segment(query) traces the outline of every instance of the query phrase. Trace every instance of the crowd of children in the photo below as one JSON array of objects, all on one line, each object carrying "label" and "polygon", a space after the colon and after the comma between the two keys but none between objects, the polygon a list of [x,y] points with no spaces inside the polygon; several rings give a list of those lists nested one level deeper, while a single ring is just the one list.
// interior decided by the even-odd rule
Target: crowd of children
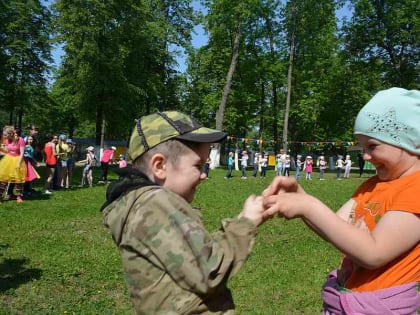
[{"label": "crowd of children", "polygon": [[[0,202],[3,200],[16,200],[19,204],[25,199],[33,197],[35,192],[33,185],[33,181],[41,178],[37,169],[40,164],[45,164],[46,172],[42,192],[43,194],[50,195],[55,190],[68,189],[72,189],[73,175],[75,165],[82,166],[82,178],[80,187],[87,186],[92,187],[93,183],[93,167],[100,166],[96,164],[97,159],[92,145],[86,148],[86,154],[85,159],[77,161],[76,143],[64,134],[47,134],[45,137],[45,144],[41,146],[38,140],[38,128],[31,124],[28,128],[26,136],[22,136],[19,130],[12,126],[6,125],[3,130],[0,152]],[[112,154],[102,154],[107,156],[107,162],[101,161],[101,166],[102,170],[101,179],[106,179],[108,168],[104,169],[103,164],[113,164],[123,167],[127,166],[124,155],[120,155],[117,160],[113,158]],[[111,147],[103,152],[111,151],[113,153],[117,148]]]},{"label": "crowd of children", "polygon": [[[312,174],[316,168],[319,172],[319,180],[325,180],[325,174],[329,166],[324,155],[319,155],[315,164],[312,155],[303,156],[299,153],[293,161],[289,154],[285,154],[282,148],[275,158],[274,168],[276,176],[291,176],[291,172],[293,169],[295,178],[299,180],[301,177],[301,172],[305,173],[305,180],[312,180]],[[252,176],[254,179],[258,177],[265,178],[267,175],[269,156],[267,153],[254,152],[253,154],[252,171]],[[349,178],[353,163],[349,154],[345,156],[345,161],[341,155],[338,155],[334,166],[336,174],[336,179]],[[240,163],[241,179],[248,179],[247,172],[250,154],[244,149],[237,161]],[[234,153],[229,151],[227,163],[228,171],[225,177],[227,179],[232,178],[232,174],[234,162]],[[359,173],[362,174],[362,173],[359,169]]]}]

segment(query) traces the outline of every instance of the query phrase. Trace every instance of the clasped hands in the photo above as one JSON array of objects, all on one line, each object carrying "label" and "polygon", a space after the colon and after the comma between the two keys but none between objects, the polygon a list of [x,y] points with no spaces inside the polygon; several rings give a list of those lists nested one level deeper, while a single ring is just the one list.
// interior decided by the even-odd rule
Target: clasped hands
[{"label": "clasped hands", "polygon": [[297,179],[290,177],[276,176],[267,188],[263,191],[262,195],[258,196],[252,195],[245,202],[243,210],[239,215],[239,217],[245,217],[251,220],[257,226],[276,215],[290,219],[302,216],[305,209],[307,209],[312,197],[306,193],[296,180]]}]

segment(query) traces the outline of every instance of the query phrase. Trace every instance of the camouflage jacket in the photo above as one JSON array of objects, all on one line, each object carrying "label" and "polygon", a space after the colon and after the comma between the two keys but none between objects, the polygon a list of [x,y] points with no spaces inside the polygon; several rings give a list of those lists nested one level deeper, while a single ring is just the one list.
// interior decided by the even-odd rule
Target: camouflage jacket
[{"label": "camouflage jacket", "polygon": [[200,211],[194,209],[180,196],[159,186],[147,186],[131,190],[117,199],[105,205],[103,210],[105,226],[109,228],[121,254],[129,292],[137,314],[234,314],[234,305],[231,293],[227,286],[228,279],[238,272],[249,255],[253,245],[257,229],[247,218],[223,220],[221,228],[213,234],[208,233],[203,224]]}]

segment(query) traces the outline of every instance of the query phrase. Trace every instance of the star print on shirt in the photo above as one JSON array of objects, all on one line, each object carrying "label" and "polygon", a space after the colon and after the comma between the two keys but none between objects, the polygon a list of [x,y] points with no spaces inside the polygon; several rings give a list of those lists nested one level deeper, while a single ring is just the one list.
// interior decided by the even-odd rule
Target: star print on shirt
[{"label": "star print on shirt", "polygon": [[370,112],[366,112],[366,114],[369,118],[373,120],[374,124],[369,130],[369,132],[386,134],[392,138],[396,143],[400,143],[400,138],[399,133],[406,133],[413,128],[411,128],[408,126],[398,121],[397,120],[396,113],[395,109],[391,108],[390,110],[382,115]]}]

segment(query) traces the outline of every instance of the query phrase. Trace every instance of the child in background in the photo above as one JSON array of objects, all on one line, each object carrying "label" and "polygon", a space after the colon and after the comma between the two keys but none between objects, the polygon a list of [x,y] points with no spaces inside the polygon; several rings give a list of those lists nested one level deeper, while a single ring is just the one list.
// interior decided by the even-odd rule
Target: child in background
[{"label": "child in background", "polygon": [[93,174],[93,168],[96,164],[96,158],[94,152],[94,147],[90,146],[86,148],[87,154],[86,152],[86,157],[85,159],[78,162],[78,164],[84,164],[81,183],[78,187],[84,187],[85,184],[88,184],[89,188],[93,186],[93,177],[92,172]]},{"label": "child in background", "polygon": [[204,166],[204,172],[206,175],[206,179],[209,179],[209,174],[211,161],[210,157],[208,157]]},{"label": "child in background", "polygon": [[267,154],[263,154],[259,161],[261,169],[261,178],[265,178],[266,176],[267,167],[268,163],[268,156]]},{"label": "child in background", "polygon": [[302,168],[302,155],[298,154],[300,155],[297,155],[296,160],[296,170],[295,177],[298,181],[300,178],[300,172]]},{"label": "child in background", "polygon": [[242,153],[241,162],[241,179],[247,179],[246,168],[247,168],[248,158],[248,154],[246,150],[245,149]]},{"label": "child in background", "polygon": [[341,180],[341,172],[343,168],[344,164],[344,162],[341,155],[338,155],[338,157],[336,161],[336,169],[337,173],[336,178],[337,180]]},{"label": "child in background", "polygon": [[262,198],[253,196],[246,200],[242,211],[237,218],[223,220],[221,228],[212,235],[205,229],[201,212],[190,205],[194,198],[197,185],[206,178],[203,169],[208,155],[210,144],[223,140],[227,136],[223,132],[203,127],[191,118],[181,113],[173,112],[161,112],[143,117],[137,121],[129,142],[129,155],[132,160],[132,168],[126,168],[126,174],[121,181],[111,183],[107,190],[107,200],[102,208],[105,226],[110,228],[113,238],[121,253],[129,292],[137,314],[233,314],[235,306],[230,291],[227,286],[227,281],[239,271],[249,255],[253,245],[257,228],[262,222]]},{"label": "child in background", "polygon": [[346,155],[345,161],[344,162],[345,168],[344,175],[343,177],[348,179],[350,176],[350,174],[352,163],[350,155]]},{"label": "child in background", "polygon": [[127,162],[124,157],[125,156],[121,154],[120,156],[119,154],[119,159],[117,163],[119,167],[119,168],[123,168],[127,166]]},{"label": "child in background", "polygon": [[232,178],[233,162],[233,158],[234,154],[233,152],[229,152],[228,157],[228,170],[226,176],[223,178],[228,179]]},{"label": "child in background", "polygon": [[324,156],[320,156],[319,163],[319,170],[320,172],[319,177],[320,175],[319,179],[321,180],[324,180],[324,174],[327,164],[325,160]]},{"label": "child in background", "polygon": [[[125,159],[124,155],[120,154],[122,155],[119,155],[119,159],[118,159],[117,163],[120,170],[126,168],[127,166],[127,161]],[[119,178],[120,180],[124,177],[121,175],[119,175]]]},{"label": "child in background", "polygon": [[330,273],[324,286],[322,295],[325,314],[415,314],[420,305],[420,297],[417,290],[417,285],[420,280],[420,206],[417,197],[420,191],[420,92],[416,90],[409,91],[401,88],[393,88],[377,93],[361,110],[357,116],[354,127],[354,133],[363,151],[363,158],[376,166],[377,174],[364,182],[347,202],[335,213],[319,200],[305,192],[294,180],[276,177],[265,194],[266,216],[275,214],[288,218],[302,218],[310,228],[345,254],[340,268]]},{"label": "child in background", "polygon": [[311,178],[311,174],[313,170],[313,161],[311,156],[307,156],[304,163],[305,179],[308,180],[312,180]]},{"label": "child in background", "polygon": [[251,175],[255,178],[257,177],[259,168],[260,158],[260,153],[256,152],[254,155],[253,164],[253,175]]},{"label": "child in background", "polygon": [[279,176],[283,175],[283,172],[284,168],[283,163],[285,162],[286,154],[285,154],[283,149],[280,149],[280,151],[277,155],[276,158],[276,162],[277,176]]},{"label": "child in background", "polygon": [[286,155],[285,158],[285,160],[283,164],[283,176],[289,177],[287,176],[289,176],[291,160],[290,159],[290,155]]}]

